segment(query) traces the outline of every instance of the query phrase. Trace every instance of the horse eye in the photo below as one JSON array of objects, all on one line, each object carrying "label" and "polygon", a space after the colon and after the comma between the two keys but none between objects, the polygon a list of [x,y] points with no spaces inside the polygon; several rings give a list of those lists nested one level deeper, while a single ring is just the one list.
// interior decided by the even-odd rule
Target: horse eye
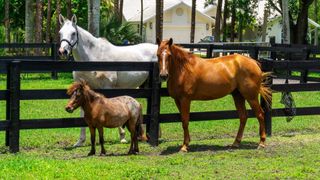
[{"label": "horse eye", "polygon": [[75,32],[74,33],[73,31],[72,36],[75,36]]}]

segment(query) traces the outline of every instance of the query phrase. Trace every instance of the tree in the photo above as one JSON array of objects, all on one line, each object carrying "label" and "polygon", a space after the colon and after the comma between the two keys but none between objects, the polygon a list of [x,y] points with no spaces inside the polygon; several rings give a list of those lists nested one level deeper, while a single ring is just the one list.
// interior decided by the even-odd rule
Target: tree
[{"label": "tree", "polygon": [[34,25],[35,27],[34,20],[34,11],[33,0],[26,0],[25,3],[25,43],[33,43],[34,41]]},{"label": "tree", "polygon": [[6,43],[10,43],[10,13],[9,15],[10,11],[10,4],[9,0],[5,0],[5,15],[4,19],[5,29],[5,41]]},{"label": "tree", "polygon": [[163,0],[156,0],[156,37],[160,39],[161,41],[163,37],[162,29],[163,31],[163,4]]},{"label": "tree", "polygon": [[120,0],[119,13],[119,18],[122,23],[123,15],[123,2],[124,4],[123,0]]},{"label": "tree", "polygon": [[88,31],[94,35],[95,37],[99,37],[99,33],[100,25],[99,27],[100,19],[100,0],[88,0]]},{"label": "tree", "polygon": [[282,0],[282,32],[283,30],[282,35],[283,33],[282,38],[282,40],[284,44],[290,44],[290,28],[289,15],[288,0]]},{"label": "tree", "polygon": [[227,36],[227,23],[226,23],[229,16],[229,12],[228,5],[229,5],[228,0],[225,0],[224,3],[225,3],[224,6],[223,18],[222,29],[221,27],[223,35],[223,40],[221,41],[226,42]]},{"label": "tree", "polygon": [[[47,24],[46,31],[46,43],[51,43],[51,0],[48,0],[47,9],[47,21],[46,26]],[[49,54],[49,50],[47,47],[47,54]]]},{"label": "tree", "polygon": [[264,8],[263,24],[262,25],[262,42],[266,42],[267,28],[268,19],[269,15],[270,7],[267,3],[267,1]]},{"label": "tree", "polygon": [[55,42],[60,42],[59,30],[60,30],[59,16],[61,13],[61,0],[56,0],[56,22],[55,37]]},{"label": "tree", "polygon": [[[42,20],[43,14],[43,0],[36,0],[36,11],[35,28],[35,42],[38,43],[42,43],[43,38],[42,37],[42,32],[43,18]],[[36,54],[38,54],[39,56],[41,50],[38,47],[36,50]]]},{"label": "tree", "polygon": [[[318,0],[314,0],[314,21],[318,23]],[[314,45],[318,45],[318,28],[315,28],[315,34],[314,41]]]},{"label": "tree", "polygon": [[231,33],[230,40],[232,42],[234,42],[235,38],[235,31],[236,15],[236,0],[232,0],[231,9],[231,18],[230,33]]},{"label": "tree", "polygon": [[221,22],[220,22],[222,14],[222,0],[218,0],[216,15],[215,22],[214,36],[214,40],[215,42],[219,42],[220,40],[220,26]]},{"label": "tree", "polygon": [[139,32],[142,39],[143,35],[143,0],[140,1],[141,5],[140,3],[141,6],[140,7],[141,12],[140,10],[140,27]]},{"label": "tree", "polygon": [[119,0],[113,0],[114,4],[114,13],[117,14],[115,15],[119,17]]},{"label": "tree", "polygon": [[67,11],[67,18],[70,19],[71,19],[72,15],[72,4],[71,0],[67,0],[66,2],[67,8],[66,7]]},{"label": "tree", "polygon": [[191,21],[191,26],[190,39],[190,43],[194,43],[195,29],[195,25],[196,9],[196,0],[192,0],[192,6]]}]

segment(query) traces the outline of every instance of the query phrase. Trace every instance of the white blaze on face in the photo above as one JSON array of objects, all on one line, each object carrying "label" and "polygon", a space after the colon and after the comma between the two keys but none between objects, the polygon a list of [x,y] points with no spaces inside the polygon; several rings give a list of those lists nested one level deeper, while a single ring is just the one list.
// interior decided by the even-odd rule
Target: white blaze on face
[{"label": "white blaze on face", "polygon": [[162,60],[162,71],[165,71],[165,60],[167,52],[165,49],[162,53],[162,57],[163,55]]}]

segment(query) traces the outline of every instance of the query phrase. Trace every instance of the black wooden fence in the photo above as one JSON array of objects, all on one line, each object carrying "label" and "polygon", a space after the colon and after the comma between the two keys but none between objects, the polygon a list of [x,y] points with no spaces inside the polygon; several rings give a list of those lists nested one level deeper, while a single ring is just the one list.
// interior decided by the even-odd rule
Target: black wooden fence
[{"label": "black wooden fence", "polygon": [[[158,135],[159,123],[167,123],[180,121],[180,116],[178,113],[170,114],[160,114],[160,97],[168,96],[167,90],[160,87],[158,76],[158,71],[157,63],[110,62],[67,62],[37,61],[4,61],[0,61],[0,72],[7,72],[7,86],[6,90],[0,90],[0,100],[6,100],[6,121],[0,121],[0,130],[6,130],[6,145],[10,147],[11,152],[19,152],[19,129],[63,128],[68,127],[76,127],[87,126],[82,118],[42,119],[24,120],[20,118],[20,100],[47,99],[66,99],[66,89],[48,90],[20,90],[20,74],[24,72],[37,71],[51,71],[68,72],[76,70],[81,71],[88,71],[97,70],[104,71],[108,70],[127,71],[149,71],[150,80],[149,87],[145,89],[122,89],[98,90],[109,97],[117,96],[126,94],[138,98],[147,98],[148,102],[147,107],[147,113],[144,117],[144,121],[147,125],[147,131],[150,136],[150,143],[153,145],[158,145]],[[280,61],[276,60],[275,53],[282,51],[287,53],[300,52],[304,52],[301,48],[287,47],[236,47],[238,48],[232,47],[224,47],[224,49],[240,49],[248,51],[253,58],[257,58],[260,51],[267,51],[272,52],[271,56],[274,59],[260,59],[264,71],[272,71],[280,69],[289,70],[306,70],[320,68],[320,61],[316,60],[297,60],[293,61],[287,60]],[[234,119],[238,118],[237,112],[233,110],[231,111],[226,110],[217,112],[194,112],[190,114],[190,121],[196,121],[211,120]],[[310,83],[302,82],[298,84],[272,84],[272,78],[269,83],[273,90],[278,92],[285,91],[297,92],[300,91],[320,91],[320,83]],[[272,117],[279,116],[285,116],[284,108],[272,109],[266,108],[265,104],[262,100],[262,105],[266,113],[266,129],[269,136],[272,132]],[[313,115],[320,114],[320,107],[299,107],[297,110],[297,115]],[[254,117],[254,113],[249,109],[249,117]],[[190,45],[191,48],[198,48],[200,46]],[[211,49],[216,46],[210,45],[206,46]]]}]

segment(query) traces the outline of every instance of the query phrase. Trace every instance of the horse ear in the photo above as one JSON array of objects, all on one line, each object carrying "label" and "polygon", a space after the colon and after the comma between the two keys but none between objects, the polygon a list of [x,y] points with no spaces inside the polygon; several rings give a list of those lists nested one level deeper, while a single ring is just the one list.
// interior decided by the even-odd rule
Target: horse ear
[{"label": "horse ear", "polygon": [[77,24],[77,19],[76,15],[73,15],[71,19],[72,23]]},{"label": "horse ear", "polygon": [[156,41],[158,45],[159,47],[161,43],[161,41],[159,37],[158,36],[156,40]]},{"label": "horse ear", "polygon": [[168,42],[168,44],[170,47],[173,43],[173,39],[171,37]]},{"label": "horse ear", "polygon": [[65,21],[65,19],[60,13],[59,16],[59,21],[60,25],[63,25]]}]

